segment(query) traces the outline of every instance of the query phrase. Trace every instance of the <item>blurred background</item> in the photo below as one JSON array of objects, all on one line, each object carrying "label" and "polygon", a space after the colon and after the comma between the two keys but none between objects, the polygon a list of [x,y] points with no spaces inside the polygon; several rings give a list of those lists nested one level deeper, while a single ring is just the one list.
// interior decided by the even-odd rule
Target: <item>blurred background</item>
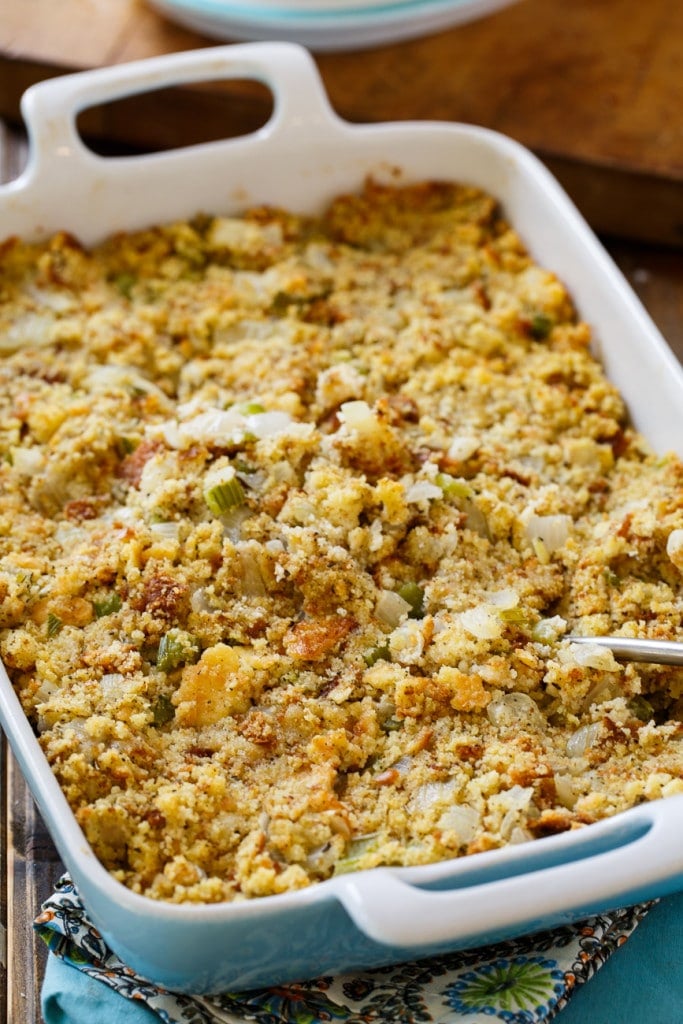
[{"label": "blurred background", "polygon": [[[463,121],[498,129],[530,147],[549,165],[596,230],[618,236],[676,246],[683,246],[683,5],[665,0],[463,0],[152,0],[4,0],[0,28],[0,116],[11,125],[18,123],[20,95],[29,84],[52,75],[245,38],[286,38],[311,42],[331,101],[340,116],[357,122],[415,119]],[[252,83],[219,83],[154,94],[83,112],[80,127],[96,142],[146,148],[170,147],[252,130],[268,118],[271,97],[264,88]],[[187,24],[207,26],[211,33],[188,28]]]}]

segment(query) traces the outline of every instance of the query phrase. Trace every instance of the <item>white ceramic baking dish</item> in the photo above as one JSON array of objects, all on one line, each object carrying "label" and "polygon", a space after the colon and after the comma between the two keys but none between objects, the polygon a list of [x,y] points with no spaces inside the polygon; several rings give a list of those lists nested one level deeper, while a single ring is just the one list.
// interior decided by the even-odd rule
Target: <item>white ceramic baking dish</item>
[{"label": "white ceramic baking dish", "polygon": [[[303,212],[315,212],[340,191],[359,188],[368,175],[392,180],[453,179],[478,185],[494,194],[538,261],[562,277],[594,332],[598,353],[626,399],[634,421],[656,449],[683,452],[683,372],[639,302],[557,183],[531,154],[509,139],[476,127],[438,123],[402,123],[355,127],[342,121],[331,110],[309,54],[295,45],[270,43],[208,49],[61,78],[31,88],[22,106],[31,139],[30,160],[22,177],[0,190],[0,238],[14,234],[35,238],[66,228],[88,245],[113,232],[208,212],[236,212],[253,203],[275,203]],[[119,956],[145,977],[178,990],[204,992],[251,987],[420,957],[475,945],[683,888],[683,795],[648,804],[587,828],[519,846],[418,868],[385,868],[344,875],[301,891],[235,904],[196,906],[162,904],[134,894],[115,881],[97,861],[69,809],[4,672],[0,681],[0,710],[3,726],[63,859],[80,890],[93,921]],[[81,109],[119,97],[179,83],[222,78],[252,78],[266,83],[274,95],[274,112],[266,127],[251,135],[162,154],[106,159],[89,152],[76,133],[75,116]]]}]

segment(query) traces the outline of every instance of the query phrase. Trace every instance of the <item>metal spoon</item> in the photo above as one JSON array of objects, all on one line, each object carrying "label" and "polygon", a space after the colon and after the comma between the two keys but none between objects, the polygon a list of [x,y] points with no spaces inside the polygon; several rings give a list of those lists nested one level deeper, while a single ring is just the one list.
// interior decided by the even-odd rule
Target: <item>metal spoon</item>
[{"label": "metal spoon", "polygon": [[660,664],[683,665],[683,642],[651,639],[636,639],[624,637],[606,636],[593,637],[572,635],[566,638],[571,642],[582,644],[593,644],[610,649],[617,659],[627,661],[656,663]]}]

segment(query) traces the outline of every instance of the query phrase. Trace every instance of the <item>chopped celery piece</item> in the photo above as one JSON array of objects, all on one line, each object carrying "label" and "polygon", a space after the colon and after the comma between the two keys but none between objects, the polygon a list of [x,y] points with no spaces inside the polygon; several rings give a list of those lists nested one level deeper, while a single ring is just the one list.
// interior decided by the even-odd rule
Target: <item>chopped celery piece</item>
[{"label": "chopped celery piece", "polygon": [[182,664],[191,663],[197,660],[199,653],[199,645],[194,635],[179,629],[171,629],[161,638],[156,659],[156,667],[166,673]]},{"label": "chopped celery piece", "polygon": [[271,312],[276,315],[284,315],[287,311],[290,305],[296,303],[296,299],[294,297],[283,291],[278,291],[273,298],[271,306]]},{"label": "chopped celery piece", "polygon": [[532,316],[530,324],[530,332],[533,338],[537,340],[543,340],[549,335],[553,327],[553,321],[551,317],[546,314],[541,312],[537,312]]},{"label": "chopped celery piece", "polygon": [[381,645],[373,648],[364,655],[365,664],[370,668],[380,660],[390,661],[391,659],[389,648],[387,645]]},{"label": "chopped celery piece", "polygon": [[122,606],[121,598],[118,593],[114,592],[101,600],[92,602],[94,611],[97,619],[114,613],[120,610]]},{"label": "chopped celery piece", "polygon": [[115,441],[115,446],[118,456],[123,459],[134,452],[137,446],[136,441],[129,437],[121,436]]},{"label": "chopped celery piece", "polygon": [[234,477],[233,478],[215,485],[207,490],[203,495],[207,506],[214,515],[220,516],[245,502],[245,492],[239,480]]},{"label": "chopped celery piece", "polygon": [[465,480],[456,478],[446,473],[438,473],[435,479],[436,484],[443,490],[445,496],[453,498],[468,498],[472,497],[474,492]]},{"label": "chopped celery piece", "polygon": [[114,283],[118,291],[126,298],[130,298],[132,289],[136,282],[136,276],[130,272],[123,272],[114,277]]},{"label": "chopped celery piece", "polygon": [[628,701],[627,705],[632,714],[638,719],[644,722],[650,721],[654,715],[654,709],[651,703],[642,695],[636,695]]},{"label": "chopped celery piece", "polygon": [[255,402],[251,402],[243,406],[240,411],[241,411],[243,415],[251,415],[264,413],[266,410],[262,404]]},{"label": "chopped celery piece", "polygon": [[422,618],[424,614],[424,591],[420,586],[413,582],[408,582],[400,587],[397,592],[400,597],[409,604],[411,609],[408,614],[410,618]]},{"label": "chopped celery piece", "polygon": [[57,636],[63,627],[63,622],[60,617],[50,611],[47,617],[46,624],[47,634],[48,638],[53,638]]},{"label": "chopped celery piece", "polygon": [[501,609],[499,613],[501,620],[507,623],[522,625],[529,625],[529,613],[522,608],[518,607],[512,607],[514,608]]},{"label": "chopped celery piece", "polygon": [[338,860],[334,870],[335,875],[343,874],[360,869],[363,857],[377,848],[377,842],[379,833],[373,833],[365,836],[359,837],[350,841],[348,845],[344,856]]},{"label": "chopped celery piece", "polygon": [[158,728],[172,721],[175,715],[175,709],[169,697],[162,694],[155,701],[152,706],[153,721],[153,725]]}]

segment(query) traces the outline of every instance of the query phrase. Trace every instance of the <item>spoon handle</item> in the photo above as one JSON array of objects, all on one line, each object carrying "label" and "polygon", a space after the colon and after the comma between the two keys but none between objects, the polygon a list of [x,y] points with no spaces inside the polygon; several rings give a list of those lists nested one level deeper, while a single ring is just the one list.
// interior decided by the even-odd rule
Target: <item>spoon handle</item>
[{"label": "spoon handle", "polygon": [[594,637],[582,636],[568,636],[569,642],[584,644],[593,644],[610,649],[616,658],[624,661],[645,662],[675,665],[683,665],[683,642],[651,639],[637,639],[625,637],[603,636]]}]

